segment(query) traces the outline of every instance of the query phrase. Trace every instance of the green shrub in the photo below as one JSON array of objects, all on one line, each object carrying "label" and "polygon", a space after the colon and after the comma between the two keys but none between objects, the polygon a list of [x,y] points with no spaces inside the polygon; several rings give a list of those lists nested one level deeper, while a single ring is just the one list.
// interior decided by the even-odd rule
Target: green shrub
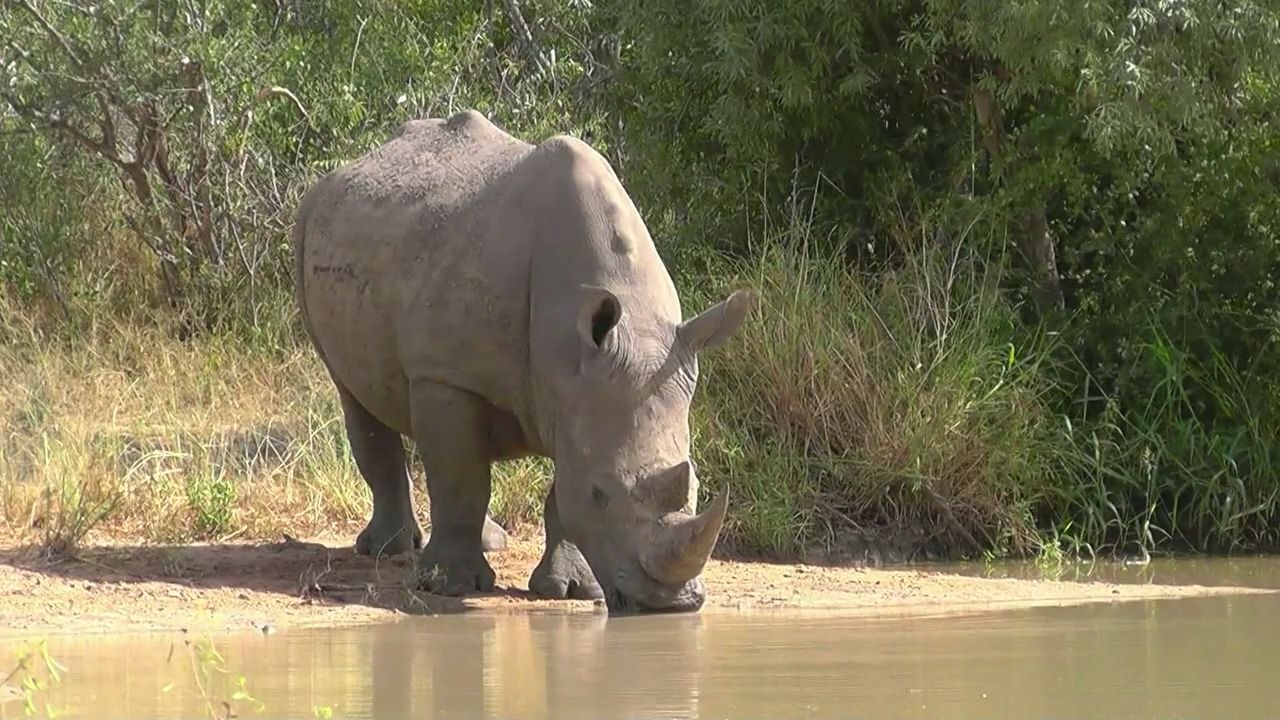
[{"label": "green shrub", "polygon": [[235,488],[226,477],[211,477],[197,476],[188,479],[186,488],[188,502],[192,515],[192,528],[198,537],[215,538],[228,534],[233,527],[233,515],[236,502]]}]

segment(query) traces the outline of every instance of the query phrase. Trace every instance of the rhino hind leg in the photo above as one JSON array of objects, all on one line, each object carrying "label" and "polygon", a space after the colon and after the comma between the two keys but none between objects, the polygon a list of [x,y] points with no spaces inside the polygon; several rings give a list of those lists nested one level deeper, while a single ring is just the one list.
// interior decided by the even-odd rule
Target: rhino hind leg
[{"label": "rhino hind leg", "polygon": [[544,506],[544,526],[546,538],[546,548],[540,562],[533,571],[529,581],[529,589],[534,594],[554,599],[578,599],[591,600],[603,598],[603,592],[590,568],[576,546],[565,540],[554,501],[554,486],[547,495]]},{"label": "rhino hind leg", "polygon": [[491,487],[491,463],[488,428],[488,406],[479,398],[465,391],[434,383],[414,383],[411,393],[413,431],[423,463],[430,502],[431,533],[418,559],[417,584],[420,589],[439,594],[460,595],[476,591],[491,592],[495,586],[496,575],[484,557],[484,538]]},{"label": "rhino hind leg", "polygon": [[344,388],[339,387],[347,435],[358,468],[373,496],[373,511],[370,521],[357,538],[354,549],[361,555],[397,555],[423,546],[423,536],[413,511],[410,481],[405,460],[405,454],[400,434],[378,421]]}]

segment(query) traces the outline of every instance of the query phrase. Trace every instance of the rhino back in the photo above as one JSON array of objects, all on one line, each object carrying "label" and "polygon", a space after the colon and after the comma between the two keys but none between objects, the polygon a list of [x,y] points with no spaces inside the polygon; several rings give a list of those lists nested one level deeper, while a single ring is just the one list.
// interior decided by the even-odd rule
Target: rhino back
[{"label": "rhino back", "polygon": [[297,242],[299,296],[309,332],[331,373],[376,417],[400,432],[409,433],[408,387],[410,379],[430,379],[470,389],[504,405],[518,402],[522,381],[527,291],[520,286],[527,276],[528,254],[515,233],[495,236],[487,226],[484,207],[503,194],[501,181],[532,147],[508,135],[470,110],[447,119],[407,122],[388,142],[321,179],[303,201]]}]

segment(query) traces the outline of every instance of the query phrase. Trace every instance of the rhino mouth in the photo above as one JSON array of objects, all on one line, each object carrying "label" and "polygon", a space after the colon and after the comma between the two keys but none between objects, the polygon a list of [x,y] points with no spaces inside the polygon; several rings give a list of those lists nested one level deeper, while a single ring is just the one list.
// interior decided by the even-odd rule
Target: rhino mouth
[{"label": "rhino mouth", "polygon": [[621,574],[619,584],[605,590],[605,602],[610,615],[664,614],[698,612],[705,602],[705,586],[699,576],[676,588],[669,588],[640,572],[644,579],[640,582],[632,573]]}]

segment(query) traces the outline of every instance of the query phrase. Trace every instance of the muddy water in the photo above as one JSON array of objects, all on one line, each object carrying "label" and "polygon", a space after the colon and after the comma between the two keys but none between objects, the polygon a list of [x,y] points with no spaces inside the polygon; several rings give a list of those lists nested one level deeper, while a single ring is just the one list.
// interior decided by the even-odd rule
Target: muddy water
[{"label": "muddy water", "polygon": [[[239,700],[232,703],[241,718],[315,717],[314,708],[328,708],[339,718],[855,718],[1157,718],[1190,717],[1280,718],[1280,595],[1256,595],[1027,609],[963,617],[891,619],[722,614],[608,619],[604,616],[532,614],[421,617],[379,626],[214,637],[228,674],[213,676],[206,690],[213,699],[230,698],[238,675],[264,708]],[[69,670],[50,698],[73,717],[146,719],[202,716],[206,708],[193,673],[192,656],[178,635],[51,639],[50,650]],[[1249,567],[1254,585],[1280,586],[1280,561],[1270,559]],[[1207,565],[1162,569],[1191,574],[1194,582],[1240,582],[1228,569],[1216,576]],[[1144,581],[1141,568],[1119,570],[1117,579]],[[0,709],[17,718],[21,709],[12,703]],[[1006,574],[1031,574],[1015,567]]]},{"label": "muddy water", "polygon": [[983,577],[1030,579],[1044,578],[1071,581],[1096,580],[1115,583],[1143,583],[1147,584],[1229,586],[1280,589],[1280,558],[1273,556],[1240,556],[1232,558],[1209,557],[1201,558],[1156,558],[1146,562],[1101,562],[1079,561],[1043,567],[1033,562],[965,563],[951,563],[937,566],[946,572]]}]

